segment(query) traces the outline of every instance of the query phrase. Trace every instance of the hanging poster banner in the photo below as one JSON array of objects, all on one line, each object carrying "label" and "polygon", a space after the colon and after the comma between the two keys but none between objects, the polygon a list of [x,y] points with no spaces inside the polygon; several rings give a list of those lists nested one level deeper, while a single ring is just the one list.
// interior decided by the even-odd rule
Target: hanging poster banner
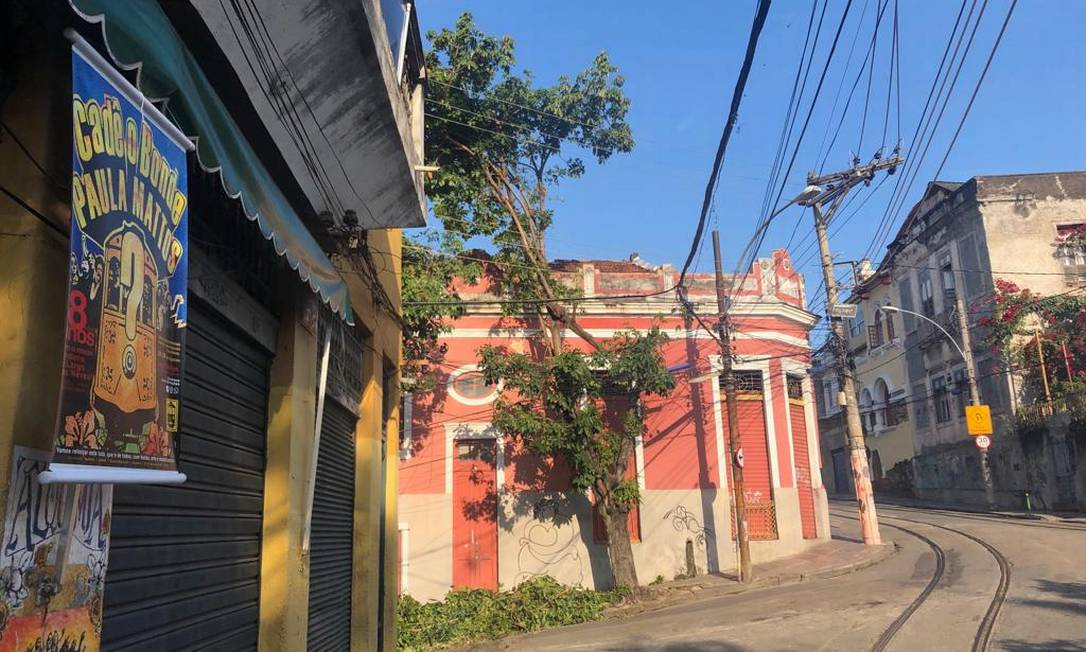
[{"label": "hanging poster banner", "polygon": [[72,70],[73,93],[72,204],[66,335],[59,413],[50,468],[40,475],[40,482],[184,482],[175,462],[173,440],[178,430],[181,395],[182,338],[187,311],[188,211],[186,154],[193,144],[87,43],[72,32],[73,43]]}]

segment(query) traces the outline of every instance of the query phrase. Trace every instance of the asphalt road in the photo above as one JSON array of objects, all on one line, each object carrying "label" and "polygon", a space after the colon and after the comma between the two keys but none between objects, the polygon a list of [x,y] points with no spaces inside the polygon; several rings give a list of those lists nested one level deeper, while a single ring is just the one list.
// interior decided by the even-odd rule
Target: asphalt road
[{"label": "asphalt road", "polygon": [[[688,652],[758,650],[978,650],[1086,652],[1086,525],[1008,519],[913,508],[879,506],[884,538],[898,543],[900,552],[875,566],[841,577],[704,599],[629,619],[567,627],[503,642],[489,649],[645,651]],[[859,535],[851,504],[831,503],[831,518],[835,537],[857,539]]]}]

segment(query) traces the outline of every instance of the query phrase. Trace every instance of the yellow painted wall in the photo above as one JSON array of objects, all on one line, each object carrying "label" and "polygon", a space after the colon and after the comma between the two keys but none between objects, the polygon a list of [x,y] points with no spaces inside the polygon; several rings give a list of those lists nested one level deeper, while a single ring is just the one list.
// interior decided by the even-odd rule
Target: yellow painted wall
[{"label": "yellow painted wall", "polygon": [[[907,401],[911,392],[907,377],[906,358],[903,354],[904,326],[901,314],[884,314],[883,318],[891,317],[894,321],[895,340],[874,350],[868,349],[856,362],[857,393],[866,388],[877,402],[876,383],[881,378],[892,392],[904,389]],[[908,420],[890,429],[877,429],[866,437],[867,447],[873,451],[878,451],[883,471],[888,472],[896,463],[913,457],[914,413],[910,402],[907,407]],[[870,281],[863,299],[860,303],[860,309],[864,310],[865,324],[874,325],[876,308],[883,305],[901,305],[892,285],[880,283],[877,278]],[[866,330],[861,337],[867,338]]]},{"label": "yellow painted wall", "polygon": [[[362,275],[348,272],[344,275],[350,285],[356,320],[369,335],[364,346],[363,369],[363,389],[356,438],[356,469],[354,582],[352,596],[352,650],[376,650],[378,621],[382,623],[384,649],[395,649],[395,619],[398,569],[397,458],[399,430],[399,367],[401,359],[401,332],[397,321],[383,308],[376,306],[366,278]],[[396,310],[400,309],[401,234],[399,230],[370,231],[368,239],[379,278]],[[387,440],[382,464],[382,406],[385,399],[382,384],[386,365],[397,370],[389,385],[393,392],[387,430]],[[380,559],[381,501],[384,505],[385,559]],[[379,584],[382,569],[385,577],[383,604],[379,604]]]},{"label": "yellow painted wall", "polygon": [[276,352],[270,376],[261,567],[260,622],[259,646],[261,650],[281,652],[304,649],[307,634],[309,571],[308,557],[302,549],[308,482],[312,461],[312,448],[316,417],[316,396],[317,350],[316,337],[299,324],[299,314],[284,315],[280,322]]}]

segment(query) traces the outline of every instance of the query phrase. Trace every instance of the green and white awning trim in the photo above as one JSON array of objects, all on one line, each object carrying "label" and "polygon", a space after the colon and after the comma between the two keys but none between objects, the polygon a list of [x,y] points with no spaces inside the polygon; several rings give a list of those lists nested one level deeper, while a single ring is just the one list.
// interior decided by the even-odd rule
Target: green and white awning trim
[{"label": "green and white awning trim", "polygon": [[182,131],[196,143],[197,162],[205,171],[219,174],[226,194],[239,200],[247,217],[257,222],[264,237],[271,240],[276,251],[331,308],[349,322],[353,321],[347,284],[302,221],[260,160],[191,53],[155,0],[68,0],[74,10],[88,22],[100,24],[109,55],[119,68],[136,71],[138,88],[149,99],[166,102],[166,112]]}]

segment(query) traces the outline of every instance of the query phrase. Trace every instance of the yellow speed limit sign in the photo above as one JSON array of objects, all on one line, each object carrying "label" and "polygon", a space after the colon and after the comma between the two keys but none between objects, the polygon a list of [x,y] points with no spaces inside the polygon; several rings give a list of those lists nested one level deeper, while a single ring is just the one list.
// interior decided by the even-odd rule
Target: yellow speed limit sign
[{"label": "yellow speed limit sign", "polygon": [[976,405],[966,406],[965,411],[968,434],[974,436],[991,435],[993,431],[991,415],[989,405]]}]

